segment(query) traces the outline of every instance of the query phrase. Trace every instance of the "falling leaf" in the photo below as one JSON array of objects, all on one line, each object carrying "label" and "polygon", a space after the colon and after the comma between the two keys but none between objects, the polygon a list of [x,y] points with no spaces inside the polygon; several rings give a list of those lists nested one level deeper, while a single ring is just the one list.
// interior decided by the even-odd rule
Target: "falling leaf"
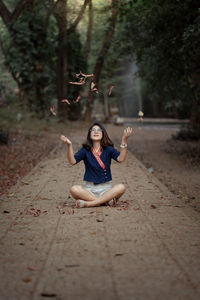
[{"label": "falling leaf", "polygon": [[95,87],[95,83],[93,82],[91,82],[91,87],[90,85],[91,89],[91,90]]},{"label": "falling leaf", "polygon": [[55,108],[56,107],[52,106],[50,108],[51,113],[55,116],[56,116]]},{"label": "falling leaf", "polygon": [[109,88],[108,95],[110,96],[112,92],[112,90],[114,87],[114,85],[111,85]]},{"label": "falling leaf", "polygon": [[98,90],[95,83],[92,81],[91,80],[90,89],[92,91],[98,93]]},{"label": "falling leaf", "polygon": [[69,84],[78,85],[84,85],[85,84],[85,80],[83,80],[79,82],[69,82]]},{"label": "falling leaf", "polygon": [[79,102],[81,97],[80,98],[80,94],[74,101],[76,103],[78,103]]},{"label": "falling leaf", "polygon": [[70,105],[70,101],[68,99],[64,99],[62,100],[61,101],[61,102],[66,103]]},{"label": "falling leaf", "polygon": [[75,75],[76,78],[83,77],[85,78],[92,77],[94,76],[93,72],[92,74],[85,74],[80,71],[80,73]]}]

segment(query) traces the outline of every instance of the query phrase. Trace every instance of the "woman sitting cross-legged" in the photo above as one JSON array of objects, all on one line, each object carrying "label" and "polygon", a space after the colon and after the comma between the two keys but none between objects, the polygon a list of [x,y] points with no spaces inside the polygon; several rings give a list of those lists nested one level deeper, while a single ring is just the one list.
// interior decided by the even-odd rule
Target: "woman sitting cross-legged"
[{"label": "woman sitting cross-legged", "polygon": [[112,179],[110,167],[111,163],[111,159],[113,159],[120,163],[125,161],[127,152],[127,140],[132,132],[132,128],[125,128],[122,138],[121,148],[120,152],[113,147],[113,144],[108,135],[104,127],[100,123],[96,122],[90,126],[87,136],[86,142],[79,151],[74,154],[73,150],[72,143],[68,138],[63,135],[60,137],[63,142],[67,144],[67,156],[70,164],[74,165],[83,160],[85,165],[85,174],[84,176],[85,186],[77,185],[72,186],[70,190],[71,194],[77,200],[76,207],[90,207],[99,206],[104,203],[109,205],[114,206],[118,200],[123,194],[125,191],[125,187],[123,183],[112,186],[111,181]]}]

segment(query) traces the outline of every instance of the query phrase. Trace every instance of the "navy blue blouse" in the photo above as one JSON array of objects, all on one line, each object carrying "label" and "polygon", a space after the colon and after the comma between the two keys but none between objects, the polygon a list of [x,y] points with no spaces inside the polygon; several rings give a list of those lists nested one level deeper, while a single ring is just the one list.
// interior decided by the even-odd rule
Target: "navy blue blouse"
[{"label": "navy blue blouse", "polygon": [[75,153],[74,158],[75,156],[76,163],[78,163],[82,160],[83,160],[85,165],[85,169],[84,180],[87,181],[95,183],[93,184],[98,184],[107,182],[112,180],[112,177],[110,167],[111,163],[111,159],[114,159],[116,162],[120,152],[113,147],[111,146],[107,146],[109,147],[104,148],[100,156],[101,159],[105,165],[105,170],[100,166],[97,160],[93,154],[91,150],[87,150],[86,148],[82,147],[79,151]]}]

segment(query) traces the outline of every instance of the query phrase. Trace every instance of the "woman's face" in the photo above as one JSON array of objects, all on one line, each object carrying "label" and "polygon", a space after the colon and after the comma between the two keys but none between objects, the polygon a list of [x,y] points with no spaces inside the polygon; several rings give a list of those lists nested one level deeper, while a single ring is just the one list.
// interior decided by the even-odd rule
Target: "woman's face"
[{"label": "woman's face", "polygon": [[92,140],[93,141],[101,141],[101,140],[103,136],[102,130],[99,126],[95,125],[96,126],[93,126],[90,133],[90,137]]}]

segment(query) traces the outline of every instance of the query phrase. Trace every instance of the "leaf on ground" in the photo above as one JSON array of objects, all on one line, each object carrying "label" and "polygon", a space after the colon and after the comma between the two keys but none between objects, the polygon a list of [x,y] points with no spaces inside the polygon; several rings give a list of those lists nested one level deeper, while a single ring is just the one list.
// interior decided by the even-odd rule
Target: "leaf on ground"
[{"label": "leaf on ground", "polygon": [[65,267],[70,268],[76,267],[80,267],[80,265],[78,264],[73,264],[69,265],[65,265]]},{"label": "leaf on ground", "polygon": [[31,279],[30,277],[27,277],[23,279],[23,281],[28,283],[29,281],[30,283]]},{"label": "leaf on ground", "polygon": [[20,185],[24,186],[22,185],[29,185],[29,183],[27,182],[21,181],[20,184]]},{"label": "leaf on ground", "polygon": [[56,297],[57,295],[53,293],[41,293],[41,296],[44,297]]},{"label": "leaf on ground", "polygon": [[35,271],[37,269],[34,267],[28,266],[27,269],[31,271]]},{"label": "leaf on ground", "polygon": [[151,207],[152,209],[156,209],[158,207],[152,204]]},{"label": "leaf on ground", "polygon": [[36,217],[37,217],[41,214],[41,210],[40,209],[36,209],[36,210],[33,208],[29,208],[35,211],[31,211],[27,209],[26,210],[26,215],[32,215]]}]

